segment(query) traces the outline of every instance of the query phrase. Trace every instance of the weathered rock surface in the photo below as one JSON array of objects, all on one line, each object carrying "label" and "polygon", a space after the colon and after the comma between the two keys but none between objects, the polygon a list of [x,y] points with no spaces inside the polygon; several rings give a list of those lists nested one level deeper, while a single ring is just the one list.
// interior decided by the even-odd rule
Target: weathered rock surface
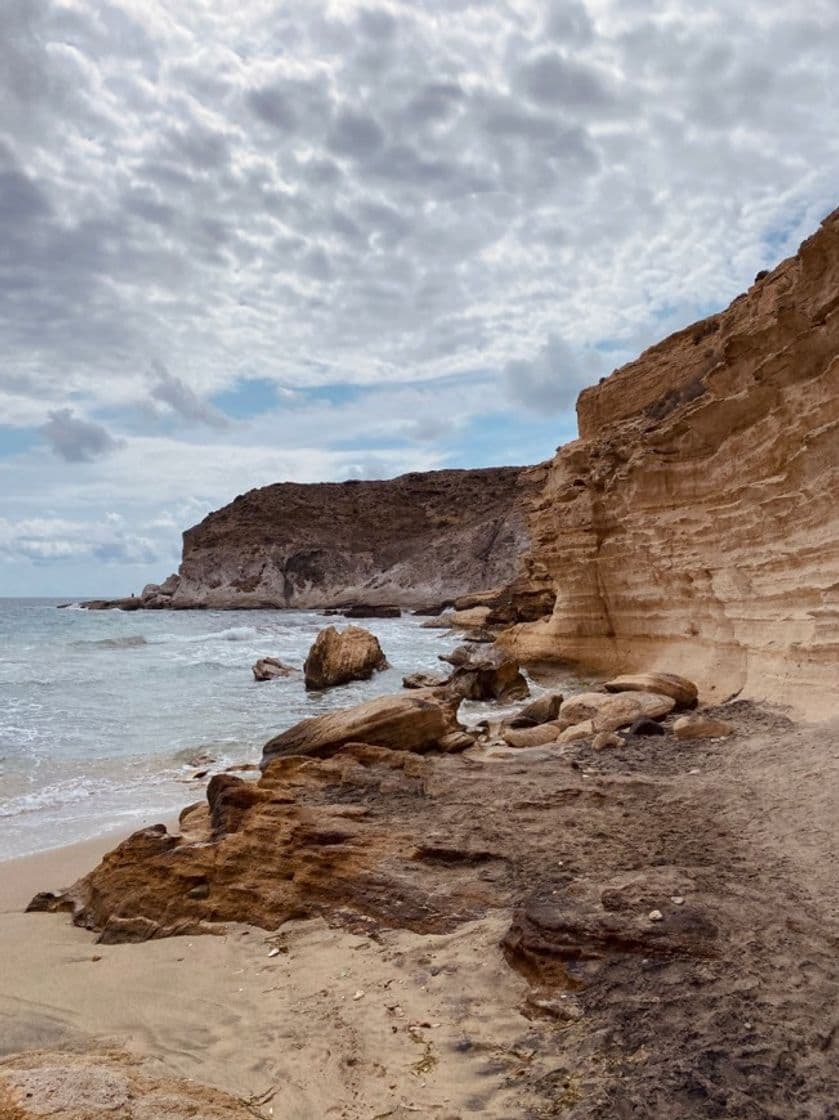
[{"label": "weathered rock surface", "polygon": [[558,595],[552,619],[519,629],[510,639],[523,661],[560,658],[615,672],[629,664],[650,672],[665,666],[697,682],[705,701],[733,695],[770,697],[814,715],[836,712],[835,677],[839,646],[839,333],[839,210],[800,249],[720,313],[674,334],[578,398],[579,439],[558,450],[531,521],[532,548],[524,568],[534,587],[548,580]]},{"label": "weathered rock surface", "polygon": [[456,666],[447,686],[464,700],[496,700],[506,704],[529,696],[529,688],[520,668],[519,662],[506,651],[497,646],[460,647],[447,659]]},{"label": "weathered rock surface", "polygon": [[653,693],[670,697],[675,701],[677,707],[689,707],[696,702],[698,694],[697,686],[686,678],[673,674],[656,672],[650,673],[621,675],[605,683],[603,687],[609,692],[616,693],[630,691]]},{"label": "weathered rock surface", "polygon": [[727,737],[733,734],[735,729],[731,723],[701,714],[681,717],[674,722],[673,731],[677,738],[682,739],[707,738],[718,738]]},{"label": "weathered rock surface", "polygon": [[528,728],[521,728],[507,727],[502,730],[501,737],[510,746],[518,748],[529,748],[558,742],[562,733],[569,726],[564,722],[556,722],[552,721]]},{"label": "weathered rock surface", "polygon": [[417,672],[403,677],[403,687],[407,689],[433,689],[442,687],[447,684],[449,677],[441,674],[435,674],[427,672]]},{"label": "weathered rock surface", "polygon": [[656,719],[666,716],[675,706],[675,702],[671,697],[652,693],[634,692],[605,693],[591,692],[578,694],[564,701],[559,709],[562,718],[579,722],[591,720],[596,730],[614,731],[628,726],[641,717]]},{"label": "weathered rock surface", "polygon": [[321,690],[357,680],[369,679],[375,672],[388,669],[388,663],[377,638],[373,634],[361,627],[351,626],[342,631],[329,627],[320,632],[310,650],[304,666],[305,686],[307,690]]},{"label": "weathered rock surface", "polygon": [[454,600],[458,596],[511,582],[517,574],[519,559],[529,544],[525,518],[539,482],[520,468],[505,467],[481,470],[456,470],[409,474],[393,480],[312,484],[282,483],[249,491],[184,533],[183,556],[178,573],[137,603],[137,607],[294,608],[318,607],[327,604],[357,608],[382,605],[402,607]]},{"label": "weathered rock surface", "polygon": [[[218,922],[245,921],[273,930],[288,917],[320,917],[333,926],[371,935],[375,954],[393,928],[459,936],[467,922],[508,915],[498,926],[509,964],[524,977],[520,1007],[508,1007],[510,1051],[493,1048],[513,1084],[529,1086],[539,1100],[497,1110],[483,1097],[478,1111],[507,1116],[568,1114],[578,1120],[628,1116],[699,1120],[830,1116],[839,1092],[831,1015],[838,998],[834,802],[837,727],[796,728],[780,717],[743,703],[705,714],[737,722],[738,749],[703,738],[686,751],[639,739],[628,750],[531,749],[424,755],[351,745],[329,759],[284,758],[272,761],[257,784],[218,782],[208,791],[208,802],[185,813],[183,836],[168,836],[163,826],[138,832],[109,854],[91,874],[42,908],[70,908],[75,921],[114,941],[219,930]],[[447,1027],[462,990],[459,972],[431,968],[422,979],[440,1000],[442,1028],[429,1027],[437,1046],[480,1047],[487,1021],[471,1012]],[[363,975],[367,953],[357,953],[351,967]],[[399,976],[400,960],[389,951],[389,976]]]},{"label": "weathered rock surface", "polygon": [[424,696],[405,695],[381,697],[350,708],[307,719],[270,740],[263,749],[263,770],[275,758],[297,755],[323,758],[332,755],[348,743],[361,743],[401,751],[421,753],[435,749],[443,737],[461,729],[456,716],[461,697]]},{"label": "weathered rock surface", "polygon": [[162,1075],[159,1063],[144,1062],[123,1052],[112,1050],[90,1053],[33,1051],[0,1060],[0,1116],[5,1120],[29,1120],[37,1117],[58,1120],[100,1120],[106,1116],[123,1120],[236,1120],[252,1120],[255,1112],[243,1102],[225,1093],[189,1080]]},{"label": "weathered rock surface", "polygon": [[282,662],[278,659],[271,657],[265,657],[258,660],[252,668],[254,679],[259,682],[286,677],[296,674],[299,670]]},{"label": "weathered rock surface", "polygon": [[564,700],[562,693],[555,692],[542,695],[520,710],[515,720],[510,723],[515,728],[517,720],[526,721],[521,725],[526,727],[529,723],[541,724],[556,720],[560,713],[561,706]]}]

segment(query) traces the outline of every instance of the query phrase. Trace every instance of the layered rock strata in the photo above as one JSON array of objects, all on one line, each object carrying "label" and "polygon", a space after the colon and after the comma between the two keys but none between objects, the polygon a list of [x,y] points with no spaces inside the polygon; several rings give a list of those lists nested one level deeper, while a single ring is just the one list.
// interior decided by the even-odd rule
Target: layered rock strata
[{"label": "layered rock strata", "polygon": [[542,587],[547,579],[558,595],[551,619],[517,629],[509,639],[523,659],[563,658],[612,672],[627,664],[649,670],[670,666],[697,680],[706,699],[739,693],[789,702],[814,715],[834,711],[839,636],[839,213],[835,211],[793,257],[759,280],[726,310],[669,337],[578,398],[579,439],[560,449],[548,470],[544,490],[531,520],[532,545],[523,582]]},{"label": "layered rock strata", "polygon": [[393,480],[313,484],[283,483],[249,491],[184,533],[182,562],[178,573],[160,585],[148,585],[138,600],[122,600],[114,604],[126,608],[303,608],[347,604],[360,618],[370,606],[413,607],[449,601],[466,594],[509,583],[517,574],[519,559],[528,547],[527,518],[530,501],[538,491],[538,480],[519,467],[456,470],[409,474]]}]

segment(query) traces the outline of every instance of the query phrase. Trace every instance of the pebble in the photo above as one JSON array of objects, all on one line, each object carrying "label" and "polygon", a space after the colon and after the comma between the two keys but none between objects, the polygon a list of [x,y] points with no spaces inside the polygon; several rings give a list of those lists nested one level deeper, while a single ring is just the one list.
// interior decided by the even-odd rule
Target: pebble
[{"label": "pebble", "polygon": [[684,897],[678,896],[672,896],[671,901],[674,905],[679,906],[684,905],[685,901]]},{"label": "pebble", "polygon": [[658,922],[662,921],[664,916],[660,910],[655,909],[650,912],[648,916],[651,922]]},{"label": "pebble", "polygon": [[357,990],[354,995],[352,1000],[357,1001],[363,998],[365,994],[365,992],[361,990]]}]

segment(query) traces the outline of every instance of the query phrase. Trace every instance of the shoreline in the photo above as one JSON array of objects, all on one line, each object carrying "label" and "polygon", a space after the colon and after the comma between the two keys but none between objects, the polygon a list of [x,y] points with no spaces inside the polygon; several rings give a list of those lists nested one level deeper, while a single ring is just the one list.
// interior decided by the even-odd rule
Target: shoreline
[{"label": "shoreline", "polygon": [[[56,891],[67,888],[97,865],[104,855],[145,825],[139,824],[133,828],[114,828],[96,837],[25,855],[14,856],[0,860],[0,914],[22,913],[35,895],[42,891]],[[178,817],[169,817],[162,820],[170,832],[178,827]]]}]

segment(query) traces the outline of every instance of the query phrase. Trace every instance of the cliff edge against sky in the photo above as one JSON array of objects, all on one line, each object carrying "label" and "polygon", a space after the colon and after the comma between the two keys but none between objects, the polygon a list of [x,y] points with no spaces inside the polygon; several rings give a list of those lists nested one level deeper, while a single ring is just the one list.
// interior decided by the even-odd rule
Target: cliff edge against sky
[{"label": "cliff edge against sky", "polygon": [[558,449],[531,523],[532,548],[525,564],[531,579],[551,578],[558,594],[553,615],[541,622],[519,627],[510,638],[524,657],[560,657],[604,669],[667,667],[699,681],[707,698],[741,695],[791,703],[814,715],[834,707],[839,651],[839,209],[790,257],[722,312],[673,335],[579,397],[579,440]]},{"label": "cliff edge against sky", "polygon": [[409,474],[393,480],[313,484],[282,483],[249,491],[186,532],[179,575],[143,592],[143,602],[150,606],[247,608],[256,607],[304,608],[353,603],[421,606],[511,581],[528,544],[526,513],[535,491],[533,481],[518,467],[456,470]]}]

